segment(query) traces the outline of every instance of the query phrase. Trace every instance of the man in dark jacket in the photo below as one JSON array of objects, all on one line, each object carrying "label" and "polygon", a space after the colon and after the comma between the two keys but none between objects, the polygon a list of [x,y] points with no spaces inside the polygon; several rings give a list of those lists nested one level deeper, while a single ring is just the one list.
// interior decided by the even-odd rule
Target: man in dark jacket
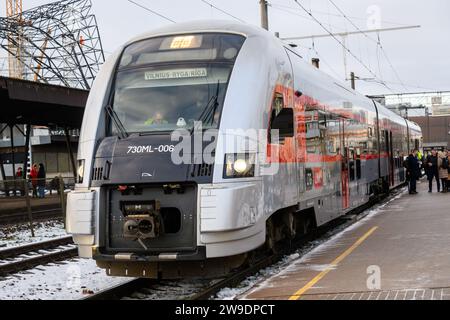
[{"label": "man in dark jacket", "polygon": [[418,150],[413,150],[409,155],[407,158],[407,174],[409,178],[409,193],[412,194],[417,194],[416,187],[417,180],[419,176],[419,163],[417,158]]},{"label": "man in dark jacket", "polygon": [[438,160],[437,151],[433,149],[432,154],[427,157],[425,164],[425,168],[427,175],[429,183],[429,191],[431,194],[432,190],[433,178],[437,179],[436,180],[438,192],[440,192],[440,183],[438,165]]}]

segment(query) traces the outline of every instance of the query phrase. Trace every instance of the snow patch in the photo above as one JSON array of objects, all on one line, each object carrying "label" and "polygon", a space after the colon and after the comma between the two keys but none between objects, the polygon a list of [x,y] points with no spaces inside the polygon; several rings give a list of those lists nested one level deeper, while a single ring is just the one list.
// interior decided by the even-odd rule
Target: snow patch
[{"label": "snow patch", "polygon": [[30,230],[28,224],[22,224],[0,228],[0,248],[4,248],[13,247],[39,242],[45,241],[56,238],[67,236],[63,223],[59,220],[52,220],[50,221],[34,223],[35,238],[32,238]]},{"label": "snow patch", "polygon": [[26,300],[71,300],[86,297],[86,292],[97,292],[130,280],[130,278],[114,277],[108,277],[105,272],[97,267],[95,261],[82,259],[74,259],[63,262],[65,264],[55,263],[39,267],[10,276],[0,281],[0,300],[8,299],[13,300],[19,299]]}]

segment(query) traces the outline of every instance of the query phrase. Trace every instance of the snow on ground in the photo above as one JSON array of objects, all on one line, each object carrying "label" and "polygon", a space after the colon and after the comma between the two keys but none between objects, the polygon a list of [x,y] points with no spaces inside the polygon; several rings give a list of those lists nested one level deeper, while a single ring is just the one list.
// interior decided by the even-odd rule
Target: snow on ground
[{"label": "snow on ground", "polygon": [[107,277],[105,271],[98,268],[93,260],[87,259],[74,259],[63,262],[65,264],[50,264],[42,266],[10,276],[4,280],[0,280],[0,300],[69,300],[80,299],[86,297],[88,292],[97,292],[115,285],[131,280],[130,278],[112,277]]},{"label": "snow on ground", "polygon": [[93,260],[79,259],[73,259],[60,264],[51,264],[39,267],[10,276],[4,279],[0,279],[0,300],[68,300],[79,299],[87,296],[86,292],[91,291],[95,293],[124,282],[131,280],[130,278],[112,277],[107,277],[105,271],[98,268]]},{"label": "snow on ground", "polygon": [[[254,290],[264,287],[269,287],[270,278],[274,276],[282,276],[287,273],[293,268],[304,262],[309,260],[311,256],[315,255],[333,246],[347,233],[359,227],[367,222],[377,215],[382,214],[384,208],[394,201],[400,198],[408,192],[406,188],[397,195],[392,198],[388,201],[360,215],[358,221],[349,226],[345,225],[336,227],[321,238],[310,243],[306,246],[300,249],[295,253],[285,257],[277,263],[269,267],[259,271],[256,275],[249,277],[245,280],[236,288],[224,288],[216,294],[215,299],[222,300],[232,300],[238,298],[243,294],[248,295]],[[311,265],[311,268],[321,270],[326,266]]]},{"label": "snow on ground", "polygon": [[0,227],[0,250],[4,248],[25,245],[31,243],[40,242],[50,240],[56,238],[67,236],[67,235],[64,229],[64,226],[61,220],[49,220],[51,221],[40,222],[34,223],[35,238],[32,238],[31,233],[28,224],[20,224],[12,226]]},{"label": "snow on ground", "polygon": [[[72,259],[59,264],[50,264],[12,275],[6,278],[0,278],[0,300],[9,299],[44,300],[51,299],[55,300],[78,299],[85,297],[84,291],[88,291],[97,292],[123,282],[130,280],[129,278],[115,278],[107,277],[104,270],[99,269],[93,260],[76,259]],[[36,242],[46,241],[56,238],[67,236],[63,224],[61,220],[53,220],[51,221],[34,223],[35,238],[31,238],[31,233],[27,224],[4,227],[0,228],[0,250],[9,247],[14,247]]]}]

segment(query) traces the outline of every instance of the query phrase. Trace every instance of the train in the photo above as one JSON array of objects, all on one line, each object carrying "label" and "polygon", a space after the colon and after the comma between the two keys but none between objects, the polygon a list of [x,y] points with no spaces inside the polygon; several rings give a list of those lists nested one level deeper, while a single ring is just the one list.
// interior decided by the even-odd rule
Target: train
[{"label": "train", "polygon": [[180,23],[164,27],[134,38],[115,51],[102,67],[89,94],[79,140],[77,185],[67,198],[66,227],[79,249],[80,257],[93,259],[108,275],[166,279],[223,275],[247,263],[254,253],[261,249],[274,250],[276,243],[303,235],[342,216],[406,182],[406,174],[403,163],[410,150],[422,148],[422,133],[418,125],[399,116],[377,102],[359,93],[310,64],[290,45],[263,29],[243,23],[216,20]]}]

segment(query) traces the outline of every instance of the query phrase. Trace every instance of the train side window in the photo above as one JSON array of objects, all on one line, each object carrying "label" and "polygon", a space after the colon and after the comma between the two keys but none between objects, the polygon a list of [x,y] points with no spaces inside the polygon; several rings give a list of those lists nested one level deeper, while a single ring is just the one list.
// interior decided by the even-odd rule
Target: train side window
[{"label": "train side window", "polygon": [[[273,102],[272,111],[269,129],[269,143],[274,144],[284,144],[286,138],[294,137],[294,116],[292,108],[284,108],[284,102],[283,95],[279,94],[276,94]],[[275,135],[278,130],[278,140]]]},{"label": "train side window", "polygon": [[325,154],[327,148],[325,144],[325,139],[327,132],[327,119],[325,113],[314,110],[308,110],[305,112],[306,132],[306,142],[307,152],[310,154]]},{"label": "train side window", "polygon": [[275,111],[275,114],[278,115],[284,107],[284,99],[282,94],[278,93],[276,93],[272,104],[272,111]]},{"label": "train side window", "polygon": [[326,148],[326,154],[331,155],[336,155],[338,152],[340,144],[340,140],[339,131],[340,130],[339,121],[337,117],[331,114],[328,114],[327,116],[326,123],[327,121],[326,128],[325,142]]}]

